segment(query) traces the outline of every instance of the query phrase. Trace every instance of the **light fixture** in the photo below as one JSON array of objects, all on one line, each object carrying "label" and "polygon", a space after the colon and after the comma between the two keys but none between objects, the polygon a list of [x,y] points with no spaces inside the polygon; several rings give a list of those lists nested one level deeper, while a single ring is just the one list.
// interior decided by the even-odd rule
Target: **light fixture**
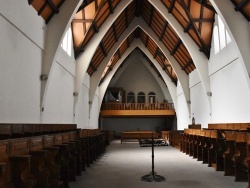
[{"label": "light fixture", "polygon": [[43,73],[40,77],[40,79],[44,81],[48,79],[48,75],[44,74]]},{"label": "light fixture", "polygon": [[74,92],[73,95],[74,96],[78,96],[78,92]]},{"label": "light fixture", "polygon": [[212,92],[207,92],[207,95],[211,97],[212,96]]},{"label": "light fixture", "polygon": [[187,100],[187,104],[191,104],[191,101],[189,100]]}]

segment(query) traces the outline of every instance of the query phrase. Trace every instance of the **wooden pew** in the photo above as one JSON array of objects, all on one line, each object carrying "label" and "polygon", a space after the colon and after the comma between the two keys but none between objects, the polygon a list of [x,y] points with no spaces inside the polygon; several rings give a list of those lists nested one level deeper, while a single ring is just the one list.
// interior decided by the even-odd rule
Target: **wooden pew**
[{"label": "wooden pew", "polygon": [[75,164],[75,160],[72,155],[71,157],[69,146],[69,144],[67,144],[63,143],[63,134],[61,133],[59,133],[54,135],[55,136],[54,138],[55,146],[60,148],[59,149],[58,154],[56,158],[56,162],[60,165],[60,180],[63,181],[63,185],[64,187],[68,187],[69,185],[68,186],[69,181],[75,181],[75,165],[71,166],[69,165],[71,164]]},{"label": "wooden pew", "polygon": [[248,159],[246,159],[247,155],[247,142],[246,138],[247,132],[236,132],[235,135],[235,154],[233,160],[234,158],[235,174],[235,181],[247,181],[248,179],[248,174],[246,169],[245,168],[244,161]]},{"label": "wooden pew", "polygon": [[14,186],[11,181],[10,170],[10,165],[8,157],[9,157],[9,145],[8,140],[1,140],[0,143],[0,187],[8,188],[12,188]]},{"label": "wooden pew", "polygon": [[49,178],[49,173],[48,168],[46,165],[47,150],[44,150],[44,144],[43,146],[44,141],[43,140],[43,136],[37,136],[33,137],[29,137],[29,154],[31,154],[32,155],[31,160],[31,172],[34,176],[36,180],[36,184],[33,186],[45,187],[43,188],[49,187],[48,176]]},{"label": "wooden pew", "polygon": [[86,170],[86,166],[88,166],[89,168],[90,164],[88,157],[87,141],[87,136],[86,131],[82,130],[80,130],[79,135],[79,137],[81,142],[81,146],[82,154],[81,152],[82,156],[81,154],[82,162],[82,170],[84,171]]},{"label": "wooden pew", "polygon": [[203,133],[205,133],[204,137],[204,141],[203,145],[204,143],[202,150],[202,158],[203,164],[208,164],[208,153],[211,146],[210,139],[211,131],[209,130],[204,130],[205,132]]},{"label": "wooden pew", "polygon": [[9,154],[10,168],[11,180],[13,183],[15,187],[25,188],[28,187],[32,187],[35,185],[36,181],[33,174],[31,174],[31,165],[30,167],[31,159],[31,155],[29,155],[29,143],[28,139],[20,138],[22,139],[14,139],[9,141],[9,147],[10,149]]},{"label": "wooden pew", "polygon": [[46,161],[46,165],[48,169],[49,173],[48,179],[49,187],[62,188],[63,186],[63,181],[61,181],[60,174],[60,165],[57,160],[60,157],[58,153],[59,151],[59,147],[55,147],[54,142],[54,135],[45,135],[43,139],[44,143],[43,142],[44,148],[46,151],[47,149]]},{"label": "wooden pew", "polygon": [[198,153],[197,152],[199,145],[199,138],[201,131],[200,129],[197,129],[193,130],[194,132],[193,136],[194,135],[193,150],[193,157],[194,159],[198,158]]},{"label": "wooden pew", "polygon": [[218,130],[210,130],[210,139],[209,137],[210,144],[210,148],[208,150],[208,167],[214,167],[216,170],[216,165],[217,165],[216,161],[217,155],[216,155],[218,151],[218,146],[217,142],[218,134]]},{"label": "wooden pew", "polygon": [[198,143],[197,148],[197,161],[203,161],[203,148],[205,144],[204,137],[205,139],[205,130],[200,130],[200,135],[198,136],[198,140],[196,141],[198,141],[197,145]]},{"label": "wooden pew", "polygon": [[79,138],[77,138],[77,132],[75,131],[71,131],[70,133],[69,131],[69,136],[70,142],[73,142],[75,144],[73,149],[71,150],[71,154],[75,157],[76,161],[76,175],[79,176],[81,175],[82,167],[83,169],[82,165],[83,161],[82,163],[82,151],[81,142]]},{"label": "wooden pew", "polygon": [[234,160],[233,158],[235,154],[235,131],[225,131],[225,138],[226,148],[227,148],[224,154],[224,175],[227,176],[233,176],[235,175]]},{"label": "wooden pew", "polygon": [[0,139],[2,140],[6,139],[10,139],[12,136],[12,130],[11,132],[12,128],[12,124],[0,124]]}]

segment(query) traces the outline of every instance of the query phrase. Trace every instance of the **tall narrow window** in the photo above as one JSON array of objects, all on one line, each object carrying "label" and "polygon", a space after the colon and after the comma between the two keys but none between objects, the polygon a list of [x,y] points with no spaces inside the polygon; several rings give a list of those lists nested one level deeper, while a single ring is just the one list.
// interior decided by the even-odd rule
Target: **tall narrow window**
[{"label": "tall narrow window", "polygon": [[71,28],[69,28],[66,33],[63,39],[63,41],[61,45],[61,46],[68,55],[71,56],[72,48],[72,33]]},{"label": "tall narrow window", "polygon": [[156,101],[156,94],[153,92],[149,92],[148,97],[148,102],[151,103],[155,103]]},{"label": "tall narrow window", "polygon": [[135,94],[133,92],[129,92],[127,95],[127,103],[135,103]]},{"label": "tall narrow window", "polygon": [[143,92],[139,92],[137,98],[137,103],[145,103],[145,94]]},{"label": "tall narrow window", "polygon": [[225,27],[220,17],[218,15],[218,19],[219,33],[219,37],[220,45],[220,49],[223,49],[226,45],[226,40],[225,31]]},{"label": "tall narrow window", "polygon": [[218,28],[216,25],[213,30],[213,34],[214,44],[214,49],[216,55],[220,50],[219,39],[219,35]]},{"label": "tall narrow window", "polygon": [[225,28],[225,26],[222,20],[218,14],[218,26],[214,26],[213,34],[214,46],[215,54],[216,54],[224,48],[232,41],[228,32]]}]

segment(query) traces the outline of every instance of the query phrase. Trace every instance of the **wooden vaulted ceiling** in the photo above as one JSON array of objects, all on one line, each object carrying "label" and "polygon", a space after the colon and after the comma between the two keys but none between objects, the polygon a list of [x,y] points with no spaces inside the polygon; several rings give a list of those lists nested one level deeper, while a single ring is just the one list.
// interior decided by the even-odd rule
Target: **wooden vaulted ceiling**
[{"label": "wooden vaulted ceiling", "polygon": [[[154,32],[176,60],[187,75],[195,69],[193,61],[187,49],[178,35],[164,17],[146,0],[133,0],[130,4],[119,16],[109,29],[100,43],[90,63],[87,71],[90,76],[92,76],[109,52],[113,46],[135,17],[142,17],[143,19]],[[189,35],[208,59],[210,54],[214,17],[216,12],[209,0],[160,0],[168,11],[173,15],[183,28],[183,31],[189,34]],[[122,0],[84,0],[77,12],[71,24],[74,44],[74,53],[76,59],[83,52],[86,46],[105,21],[115,10],[116,7]],[[170,63],[161,50],[153,40],[139,27],[134,30],[120,46],[115,53],[109,62],[102,76],[101,81],[102,82],[130,45],[136,39],[141,40],[155,58],[162,68],[175,84],[177,83],[177,77]],[[39,15],[43,17],[47,24],[53,16],[60,11],[60,7],[66,0],[28,0],[28,3],[32,5],[37,11]],[[241,12],[248,21],[250,17],[250,5],[249,0],[231,0],[235,6],[235,10]],[[156,71],[158,70],[154,67]]]}]

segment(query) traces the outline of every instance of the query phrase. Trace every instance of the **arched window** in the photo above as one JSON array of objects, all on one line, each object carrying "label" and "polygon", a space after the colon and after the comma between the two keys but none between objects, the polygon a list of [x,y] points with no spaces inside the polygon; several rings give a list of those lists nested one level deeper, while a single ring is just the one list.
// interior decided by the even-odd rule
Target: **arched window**
[{"label": "arched window", "polygon": [[215,54],[216,54],[229,44],[231,41],[231,39],[228,32],[225,28],[224,24],[219,15],[218,16],[218,26],[214,26],[213,34],[214,46]]},{"label": "arched window", "polygon": [[219,39],[219,35],[218,28],[216,25],[213,30],[213,34],[214,44],[214,49],[216,55],[220,50]]},{"label": "arched window", "polygon": [[145,103],[145,94],[143,92],[139,92],[137,96],[137,103]]},{"label": "arched window", "polygon": [[72,42],[72,33],[71,28],[69,28],[66,33],[63,39],[63,41],[61,45],[61,46],[68,55],[71,56]]},{"label": "arched window", "polygon": [[135,103],[135,96],[134,92],[129,92],[127,95],[127,103]]},{"label": "arched window", "polygon": [[156,101],[156,94],[153,92],[149,92],[148,97],[148,102],[151,103],[155,103]]}]

